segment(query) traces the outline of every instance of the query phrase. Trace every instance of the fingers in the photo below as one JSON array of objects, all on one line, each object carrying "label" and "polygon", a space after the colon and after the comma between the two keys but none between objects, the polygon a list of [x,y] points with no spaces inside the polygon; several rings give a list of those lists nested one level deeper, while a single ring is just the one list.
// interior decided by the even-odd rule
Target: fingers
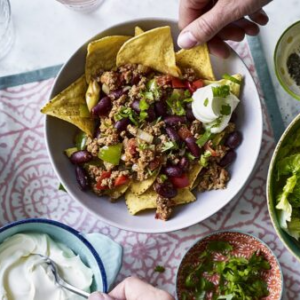
[{"label": "fingers", "polygon": [[240,27],[234,24],[229,24],[218,32],[217,36],[223,40],[230,40],[238,42],[243,40],[245,36],[245,31]]},{"label": "fingers", "polygon": [[233,24],[237,25],[238,26],[244,30],[245,34],[252,36],[254,36],[258,34],[259,32],[259,26],[256,24],[244,18],[241,18],[241,19],[234,22]]},{"label": "fingers", "polygon": [[181,30],[191,23],[193,21],[199,17],[203,12],[204,9],[210,1],[211,0],[180,0],[179,11],[179,27]]},{"label": "fingers", "polygon": [[[240,18],[241,16],[237,18],[233,12],[235,12],[232,6],[233,1],[226,1],[224,6],[224,2],[218,2],[215,6],[188,25],[181,33],[178,38],[178,43],[179,47],[184,48],[190,48],[194,46],[198,43],[200,44],[204,43],[208,41],[213,37],[224,27],[228,24],[235,20]],[[228,14],[228,10],[232,12]]]},{"label": "fingers", "polygon": [[209,52],[214,55],[223,58],[228,58],[230,55],[230,47],[221,39],[217,37],[213,37],[208,43]]},{"label": "fingers", "polygon": [[267,15],[263,9],[261,9],[259,10],[254,13],[249,15],[249,18],[254,22],[260,25],[262,25],[262,26],[267,24],[269,20],[268,16]]},{"label": "fingers", "polygon": [[134,277],[129,277],[123,281],[112,290],[109,294],[110,296],[118,299],[135,300],[141,299],[148,300],[158,299],[161,300],[175,300],[172,296],[166,292],[158,289],[143,281],[138,278]]},{"label": "fingers", "polygon": [[96,293],[92,293],[89,298],[88,300],[116,300],[116,299],[111,297],[111,296],[98,292],[94,292]]}]

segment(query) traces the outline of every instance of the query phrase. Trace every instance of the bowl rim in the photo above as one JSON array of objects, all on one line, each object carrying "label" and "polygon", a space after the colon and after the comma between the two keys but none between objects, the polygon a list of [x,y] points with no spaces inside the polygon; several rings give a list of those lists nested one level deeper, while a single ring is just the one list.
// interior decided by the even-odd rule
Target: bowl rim
[{"label": "bowl rim", "polygon": [[225,233],[230,233],[243,234],[251,237],[255,239],[261,244],[266,247],[274,258],[279,268],[280,274],[281,287],[280,298],[276,300],[281,300],[283,296],[284,290],[284,281],[282,269],[279,261],[277,257],[273,251],[264,241],[252,234],[243,231],[237,230],[228,230],[224,229],[226,230],[219,230],[208,234],[198,239],[186,250],[181,259],[176,271],[175,284],[175,294],[176,300],[180,300],[178,299],[177,288],[177,279],[179,270],[181,266],[183,260],[191,249],[197,244],[209,237],[222,234]]},{"label": "bowl rim", "polygon": [[295,99],[299,101],[300,101],[300,95],[295,94],[294,92],[289,89],[289,88],[283,80],[280,75],[277,62],[277,58],[278,54],[279,46],[281,44],[283,37],[284,39],[285,34],[295,26],[300,25],[300,20],[292,24],[286,29],[284,31],[281,35],[276,44],[276,45],[273,56],[273,64],[274,62],[276,76],[280,83],[280,84],[287,93]]},{"label": "bowl rim", "polygon": [[69,226],[60,222],[48,219],[40,218],[30,218],[28,219],[20,220],[12,222],[1,227],[0,228],[0,234],[11,228],[21,225],[25,224],[36,223],[49,224],[67,231],[72,234],[76,237],[86,246],[93,256],[95,258],[96,262],[101,274],[103,288],[103,292],[106,293],[108,292],[107,275],[101,258],[93,246],[80,232]]},{"label": "bowl rim", "polygon": [[[78,203],[94,216],[98,219],[109,225],[129,232],[148,233],[153,233],[157,234],[178,231],[184,229],[204,221],[212,216],[213,214],[200,221],[194,221],[188,222],[183,227],[169,228],[163,228],[159,232],[158,230],[154,231],[150,229],[141,229],[137,228],[133,230],[130,226],[124,225],[111,221],[107,218],[105,219],[87,206],[83,201],[79,201],[69,189],[66,185],[65,188],[72,199]],[[258,134],[259,136],[259,144],[257,148],[257,152],[253,153],[255,158],[254,162],[250,169],[251,171],[248,177],[238,190],[236,190],[231,199],[222,205],[214,214],[221,210],[241,193],[250,180],[256,168],[262,144],[263,134],[263,118],[261,97],[260,97],[256,83],[250,71],[245,62],[231,46],[230,48],[231,52],[238,57],[249,73],[248,73],[254,84],[258,99],[259,111],[260,115],[259,120],[261,129]],[[53,91],[58,79],[66,66],[69,62],[77,53],[81,49],[94,40],[105,31],[112,30],[123,25],[131,25],[134,27],[133,23],[137,24],[140,22],[155,21],[167,23],[177,23],[177,19],[169,18],[148,17],[142,18],[134,19],[112,25],[103,29],[96,34],[77,48],[63,65],[57,75],[48,96],[48,102],[50,101]],[[44,124],[45,143],[49,159],[58,179],[60,180],[59,172],[50,153],[50,149],[47,137],[47,123],[52,116],[45,115]]]},{"label": "bowl rim", "polygon": [[[283,229],[279,226],[278,221],[276,225],[275,218],[277,221],[276,209],[271,203],[271,198],[273,198],[272,193],[272,191],[271,182],[274,170],[278,152],[289,133],[293,130],[294,125],[296,125],[300,120],[300,114],[298,114],[289,125],[285,130],[280,138],[272,155],[268,171],[266,189],[267,203],[269,215],[274,229],[277,235],[281,241],[291,254],[300,262],[300,255],[297,255],[292,249],[285,241],[283,237],[281,232]],[[273,212],[274,210],[275,214]]]}]

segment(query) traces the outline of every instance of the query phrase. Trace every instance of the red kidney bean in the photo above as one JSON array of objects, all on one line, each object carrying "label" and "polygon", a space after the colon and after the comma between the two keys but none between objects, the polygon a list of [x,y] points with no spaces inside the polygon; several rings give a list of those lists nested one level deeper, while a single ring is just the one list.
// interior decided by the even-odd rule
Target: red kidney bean
[{"label": "red kidney bean", "polygon": [[131,81],[131,85],[137,85],[141,79],[141,76],[137,74],[133,74],[132,77]]},{"label": "red kidney bean", "polygon": [[97,105],[92,108],[92,114],[95,116],[107,116],[109,113],[112,107],[112,105],[111,101],[109,97],[105,97],[101,99]]},{"label": "red kidney bean", "polygon": [[176,197],[178,193],[176,189],[174,187],[172,183],[168,181],[163,182],[165,183],[156,183],[154,186],[155,191],[161,196],[165,198],[172,198]]},{"label": "red kidney bean", "polygon": [[128,125],[130,124],[130,122],[128,118],[124,118],[120,120],[115,123],[114,126],[116,129],[118,133],[119,133],[126,130]]},{"label": "red kidney bean", "polygon": [[224,144],[228,147],[232,149],[236,149],[241,143],[242,141],[242,135],[239,131],[235,131],[231,133],[230,133],[227,138]]},{"label": "red kidney bean", "polygon": [[166,102],[162,101],[160,101],[155,103],[155,110],[158,117],[165,117],[167,114],[167,106]]},{"label": "red kidney bean", "polygon": [[186,112],[186,116],[189,121],[194,121],[195,119],[195,117],[192,111],[192,109],[187,109]]},{"label": "red kidney bean", "polygon": [[147,120],[147,121],[151,122],[155,120],[156,119],[156,115],[153,105],[152,105],[148,108],[147,113],[148,115]]},{"label": "red kidney bean", "polygon": [[184,157],[182,157],[178,165],[182,170],[184,172],[188,171],[189,167],[189,162],[188,158]]},{"label": "red kidney bean", "polygon": [[123,95],[127,93],[127,91],[122,88],[111,92],[108,96],[114,100],[118,99]]},{"label": "red kidney bean", "polygon": [[70,157],[70,161],[74,164],[80,164],[85,163],[93,159],[92,155],[87,151],[85,150],[81,150],[73,153]]},{"label": "red kidney bean", "polygon": [[170,139],[175,142],[179,143],[181,141],[179,136],[177,132],[174,128],[170,127],[166,127],[166,131]]},{"label": "red kidney bean", "polygon": [[187,121],[185,116],[167,116],[164,118],[164,122],[168,125],[173,126],[181,124],[188,122]]},{"label": "red kidney bean", "polygon": [[183,171],[179,166],[173,166],[169,165],[171,166],[166,166],[164,170],[165,174],[170,177],[180,177],[182,175]]},{"label": "red kidney bean", "polygon": [[192,136],[185,138],[185,142],[186,144],[193,156],[198,157],[196,158],[200,157],[200,149],[196,142],[195,138]]},{"label": "red kidney bean", "polygon": [[140,112],[140,101],[138,100],[137,100],[133,101],[133,103],[131,104],[131,108],[138,113]]},{"label": "red kidney bean", "polygon": [[89,184],[88,179],[86,172],[84,168],[80,166],[76,166],[75,169],[76,179],[78,183],[81,190],[85,190],[87,189]]},{"label": "red kidney bean", "polygon": [[226,167],[232,163],[236,158],[236,156],[237,156],[235,151],[233,150],[229,150],[224,157],[223,157],[219,163],[220,166],[222,167]]}]

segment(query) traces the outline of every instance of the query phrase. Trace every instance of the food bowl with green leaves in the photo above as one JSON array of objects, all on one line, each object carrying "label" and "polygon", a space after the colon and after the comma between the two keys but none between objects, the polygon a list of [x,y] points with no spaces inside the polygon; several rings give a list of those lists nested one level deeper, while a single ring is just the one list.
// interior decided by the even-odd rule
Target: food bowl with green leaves
[{"label": "food bowl with green leaves", "polygon": [[287,128],[281,137],[277,145],[272,157],[269,169],[267,183],[267,196],[269,213],[274,227],[280,239],[291,253],[300,261],[300,113],[291,123]]}]

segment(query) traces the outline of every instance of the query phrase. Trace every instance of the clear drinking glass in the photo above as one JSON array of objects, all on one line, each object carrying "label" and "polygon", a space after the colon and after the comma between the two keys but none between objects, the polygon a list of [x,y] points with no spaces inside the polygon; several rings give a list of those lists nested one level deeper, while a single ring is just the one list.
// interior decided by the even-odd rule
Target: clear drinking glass
[{"label": "clear drinking glass", "polygon": [[4,58],[4,57],[9,51],[10,50],[13,43],[14,37],[14,33],[11,14],[11,9],[10,5],[9,0],[0,0],[0,59]]},{"label": "clear drinking glass", "polygon": [[56,0],[63,4],[67,7],[71,9],[76,11],[87,12],[91,12],[98,8],[101,4],[102,4],[103,0]]}]

